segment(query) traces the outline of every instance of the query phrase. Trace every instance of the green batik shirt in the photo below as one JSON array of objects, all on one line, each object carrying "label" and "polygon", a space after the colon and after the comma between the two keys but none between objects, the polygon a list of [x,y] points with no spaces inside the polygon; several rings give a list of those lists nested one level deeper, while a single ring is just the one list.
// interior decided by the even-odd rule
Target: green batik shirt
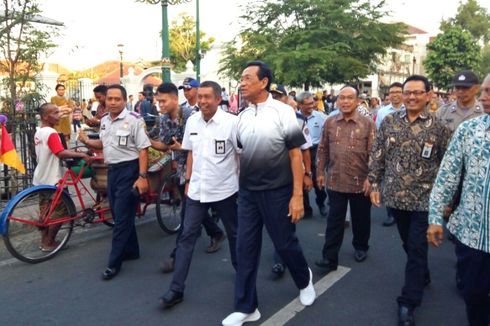
[{"label": "green batik shirt", "polygon": [[386,206],[401,210],[427,212],[429,204],[429,196],[448,142],[449,130],[433,115],[423,111],[413,122],[409,121],[405,110],[401,110],[386,116],[382,122],[373,145],[370,157],[368,178],[373,191],[380,191],[383,183],[383,199]]},{"label": "green batik shirt", "polygon": [[456,129],[440,167],[430,198],[429,223],[442,225],[444,208],[449,205],[457,192],[461,176],[463,176],[463,184],[460,203],[450,217],[447,227],[456,238],[465,245],[475,249],[490,253],[490,117],[488,113],[464,122]]}]

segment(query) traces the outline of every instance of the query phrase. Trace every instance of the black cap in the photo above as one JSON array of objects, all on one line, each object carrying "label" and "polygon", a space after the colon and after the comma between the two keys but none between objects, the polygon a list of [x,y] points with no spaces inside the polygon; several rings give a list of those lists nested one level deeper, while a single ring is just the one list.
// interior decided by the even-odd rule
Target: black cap
[{"label": "black cap", "polygon": [[272,84],[270,87],[270,92],[275,92],[282,95],[287,96],[288,94],[284,86],[282,85]]},{"label": "black cap", "polygon": [[452,84],[455,87],[470,87],[479,84],[479,80],[476,74],[473,72],[469,70],[465,70],[460,72],[459,72],[454,76]]}]

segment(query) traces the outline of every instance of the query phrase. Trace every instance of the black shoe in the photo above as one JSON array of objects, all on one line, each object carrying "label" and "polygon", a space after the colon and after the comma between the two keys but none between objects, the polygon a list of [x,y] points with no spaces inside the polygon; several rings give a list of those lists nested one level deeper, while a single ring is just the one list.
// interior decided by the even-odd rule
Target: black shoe
[{"label": "black shoe", "polygon": [[159,300],[161,305],[163,309],[169,308],[183,301],[183,293],[181,292],[177,292],[172,290],[168,290]]},{"label": "black shoe", "polygon": [[212,238],[211,239],[210,245],[205,249],[206,253],[213,253],[219,250],[222,242],[226,239],[226,235],[225,234],[221,234],[220,236]]},{"label": "black shoe", "polygon": [[119,268],[110,268],[108,267],[102,274],[102,279],[105,280],[110,280],[114,278],[119,272]]},{"label": "black shoe", "polygon": [[172,258],[169,259],[164,261],[160,264],[161,271],[164,273],[169,273],[173,272],[174,268],[174,259]]},{"label": "black shoe", "polygon": [[323,271],[325,274],[325,275],[333,271],[337,270],[337,264],[334,264],[327,259],[322,259],[315,261],[315,263],[318,267],[320,267],[324,269]]},{"label": "black shoe", "polygon": [[328,213],[328,212],[325,206],[321,206],[320,208],[319,206],[320,215],[324,217],[326,217]]},{"label": "black shoe", "polygon": [[388,216],[383,222],[382,225],[386,227],[388,227],[393,225],[397,222],[395,220],[392,216]]},{"label": "black shoe", "polygon": [[277,280],[278,279],[282,278],[282,275],[283,277],[285,271],[285,267],[284,265],[280,263],[277,263],[273,265],[272,270],[271,270],[273,275],[273,279]]},{"label": "black shoe", "polygon": [[398,317],[398,325],[401,326],[415,326],[414,318],[413,313],[413,308],[408,306],[402,305],[399,306]]},{"label": "black shoe", "polygon": [[367,252],[363,250],[356,250],[354,254],[354,257],[357,262],[361,262],[365,260],[367,257]]}]

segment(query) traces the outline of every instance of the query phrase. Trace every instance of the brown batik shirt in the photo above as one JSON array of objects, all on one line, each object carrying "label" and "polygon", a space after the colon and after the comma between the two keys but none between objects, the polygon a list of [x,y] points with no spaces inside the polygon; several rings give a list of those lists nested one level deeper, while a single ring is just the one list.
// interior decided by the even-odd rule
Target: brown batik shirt
[{"label": "brown batik shirt", "polygon": [[360,114],[356,111],[352,119],[346,120],[342,113],[328,118],[325,123],[322,135],[317,152],[317,175],[323,175],[326,169],[326,176],[325,181],[327,189],[338,192],[347,193],[359,193],[363,191],[363,186],[368,174],[368,161],[371,148],[374,139],[376,127],[371,119]]},{"label": "brown batik shirt", "polygon": [[424,112],[412,122],[409,121],[405,109],[386,116],[377,133],[370,157],[369,168],[369,179],[373,191],[380,191],[381,182],[384,182],[383,196],[386,207],[410,211],[428,211],[429,196],[449,139],[449,130],[432,114]]}]

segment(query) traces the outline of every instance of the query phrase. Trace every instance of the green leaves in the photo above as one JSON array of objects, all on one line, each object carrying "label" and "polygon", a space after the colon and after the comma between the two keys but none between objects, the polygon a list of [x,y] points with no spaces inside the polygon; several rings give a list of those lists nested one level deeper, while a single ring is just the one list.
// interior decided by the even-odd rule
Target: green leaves
[{"label": "green leaves", "polygon": [[424,65],[430,78],[433,82],[435,86],[441,89],[448,90],[451,88],[451,82],[455,73],[466,69],[477,70],[479,65],[481,56],[480,49],[476,41],[469,32],[463,30],[459,27],[452,27],[447,29],[444,33],[439,34],[432,42],[427,45],[429,52],[424,62]]},{"label": "green leaves", "polygon": [[388,14],[382,10],[383,1],[375,4],[369,1],[352,0],[276,0],[264,2],[252,1],[245,9],[246,15],[242,16],[240,21],[242,28],[237,38],[227,44],[221,64],[221,73],[238,79],[245,63],[250,60],[261,59],[271,66],[275,75],[276,82],[293,86],[318,85],[325,83],[340,83],[357,80],[374,72],[374,65],[389,47],[398,47],[403,41],[404,25],[380,23],[379,19]]}]

